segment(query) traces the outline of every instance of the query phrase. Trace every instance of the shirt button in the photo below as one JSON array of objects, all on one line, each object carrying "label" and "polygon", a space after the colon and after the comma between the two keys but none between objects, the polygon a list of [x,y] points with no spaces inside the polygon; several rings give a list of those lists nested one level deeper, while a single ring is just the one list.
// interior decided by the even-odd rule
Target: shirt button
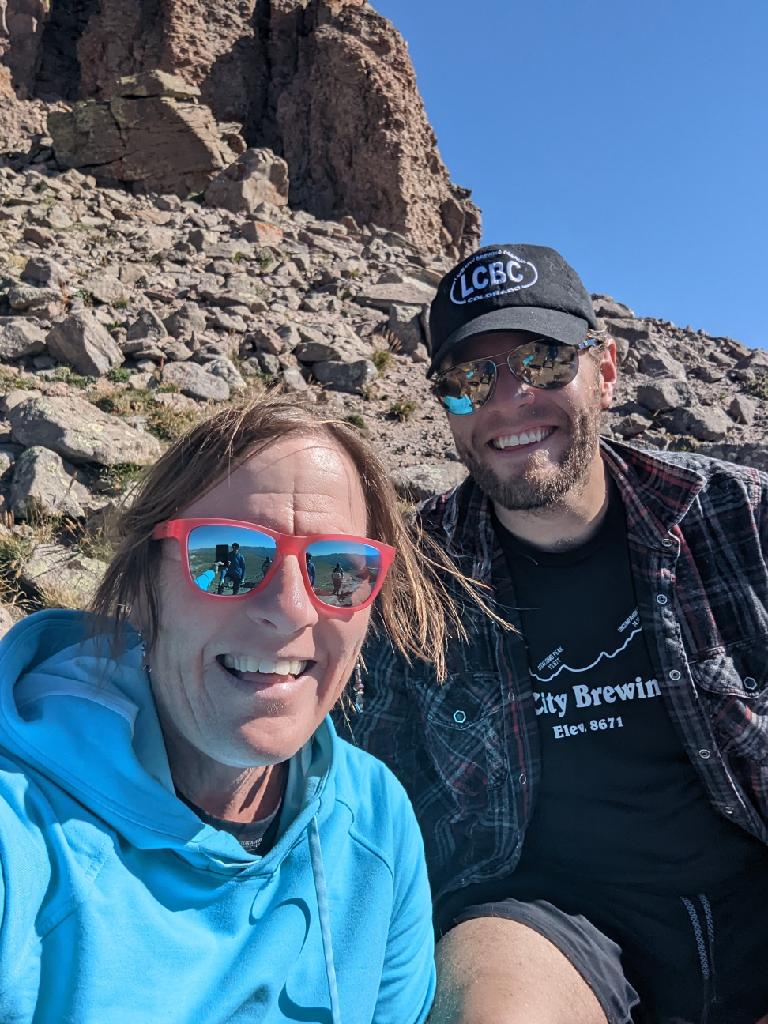
[{"label": "shirt button", "polygon": [[666,548],[669,548],[673,546],[674,541],[670,538],[666,538],[662,541],[662,545]]},{"label": "shirt button", "polygon": [[734,809],[729,806],[724,808],[723,807],[723,811],[726,815],[731,816],[734,814]]},{"label": "shirt button", "polygon": [[698,751],[699,756],[703,759],[706,760],[711,757],[711,752],[708,748],[703,748]]},{"label": "shirt button", "polygon": [[467,719],[466,713],[462,710],[456,710],[453,715],[454,723],[460,724],[464,724]]},{"label": "shirt button", "polygon": [[667,604],[668,598],[663,594],[659,594],[656,598],[656,603],[662,606]]},{"label": "shirt button", "polygon": [[519,776],[519,782],[522,786],[527,784],[527,776],[525,772],[521,772]]},{"label": "shirt button", "polygon": [[746,690],[752,691],[757,688],[757,682],[753,677],[749,676],[744,678],[743,683]]},{"label": "shirt button", "polygon": [[669,676],[670,680],[675,681],[679,681],[681,677],[681,674],[679,670],[674,669],[669,672]]}]

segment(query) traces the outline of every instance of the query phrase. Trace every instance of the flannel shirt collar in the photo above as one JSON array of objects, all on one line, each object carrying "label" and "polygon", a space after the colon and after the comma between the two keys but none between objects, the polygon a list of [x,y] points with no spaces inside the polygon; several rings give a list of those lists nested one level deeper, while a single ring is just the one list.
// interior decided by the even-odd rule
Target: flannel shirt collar
[{"label": "flannel shirt collar", "polygon": [[[659,548],[664,540],[682,520],[706,482],[703,475],[661,454],[603,438],[599,439],[602,454],[609,472],[619,489],[626,511],[629,535],[645,546]],[[468,477],[463,483],[443,497],[442,525],[447,553],[457,561],[467,559],[464,571],[471,571],[474,578],[482,582],[489,582],[495,543],[491,503],[472,478]],[[424,508],[436,508],[435,499],[429,499]]]}]

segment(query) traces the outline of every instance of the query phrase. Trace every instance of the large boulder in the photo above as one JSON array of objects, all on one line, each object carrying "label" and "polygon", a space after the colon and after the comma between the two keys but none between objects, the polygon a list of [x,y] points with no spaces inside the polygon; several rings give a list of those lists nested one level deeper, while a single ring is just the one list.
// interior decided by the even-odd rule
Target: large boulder
[{"label": "large boulder", "polygon": [[287,205],[289,188],[288,169],[286,162],[268,149],[247,149],[233,164],[227,167],[216,176],[206,190],[205,197],[209,205],[226,209],[236,213],[252,213],[263,203],[278,207]]},{"label": "large boulder", "polygon": [[23,585],[40,593],[47,605],[81,608],[89,603],[107,567],[103,562],[80,554],[62,545],[54,543],[46,543],[37,546],[21,568],[21,581]]},{"label": "large boulder", "polygon": [[74,463],[94,463],[104,466],[128,464],[145,465],[153,463],[161,453],[161,446],[157,439],[145,432],[133,428],[118,417],[103,412],[85,400],[74,396],[62,397],[31,396],[23,392],[14,392],[6,398],[7,415],[15,442],[26,446],[39,445],[49,448]]},{"label": "large boulder", "polygon": [[42,353],[45,346],[45,333],[39,325],[37,320],[30,318],[25,318],[20,317],[0,317],[0,361],[10,362]]},{"label": "large boulder", "polygon": [[24,450],[15,462],[10,492],[10,505],[12,513],[20,520],[35,515],[64,516],[76,519],[83,518],[90,503],[89,492],[74,476],[58,454],[48,448],[33,446]]},{"label": "large boulder", "polygon": [[104,101],[79,101],[69,111],[54,111],[49,115],[48,124],[58,164],[92,174],[100,181],[130,183],[139,191],[173,192],[184,196],[204,189],[217,172],[234,160],[236,154],[208,108],[197,103],[192,89],[179,77],[154,74],[122,78],[115,95]]},{"label": "large boulder", "polygon": [[87,309],[72,314],[62,321],[54,325],[46,339],[49,354],[59,361],[66,363],[82,374],[93,376],[103,376],[110,370],[120,365],[124,360],[122,352],[104,326]]}]

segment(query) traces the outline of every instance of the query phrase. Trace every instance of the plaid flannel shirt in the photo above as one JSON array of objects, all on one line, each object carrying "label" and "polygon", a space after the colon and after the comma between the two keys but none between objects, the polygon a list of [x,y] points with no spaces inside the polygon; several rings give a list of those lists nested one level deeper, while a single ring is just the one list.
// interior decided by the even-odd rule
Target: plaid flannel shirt
[{"label": "plaid flannel shirt", "polygon": [[[714,808],[764,842],[768,842],[768,478],[757,470],[683,453],[651,452],[602,440],[602,455],[623,499],[639,612],[666,706]],[[499,881],[514,871],[536,799],[540,773],[538,732],[525,647],[521,633],[506,632],[476,608],[464,608],[470,643],[449,642],[447,679],[440,685],[430,665],[406,662],[382,635],[373,634],[366,647],[365,703],[362,713],[354,716],[345,734],[390,765],[410,795],[424,836],[438,922],[441,904],[454,901],[464,886]],[[503,554],[495,539],[489,502],[470,478],[449,494],[429,500],[419,512],[423,524],[465,573],[489,586],[506,571]]]}]

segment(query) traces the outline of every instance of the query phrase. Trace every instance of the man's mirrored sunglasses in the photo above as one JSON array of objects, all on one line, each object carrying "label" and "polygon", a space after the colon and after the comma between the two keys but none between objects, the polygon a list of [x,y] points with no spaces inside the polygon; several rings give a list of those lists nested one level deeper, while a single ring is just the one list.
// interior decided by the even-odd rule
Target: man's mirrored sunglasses
[{"label": "man's mirrored sunglasses", "polygon": [[577,375],[579,352],[600,345],[598,340],[589,338],[576,345],[569,345],[544,337],[537,337],[518,346],[506,353],[458,364],[438,375],[433,386],[433,391],[445,409],[454,416],[470,415],[488,402],[494,393],[499,367],[506,365],[515,378],[526,385],[541,389],[557,389],[567,386]]},{"label": "man's mirrored sunglasses", "polygon": [[283,534],[253,523],[223,519],[178,518],[158,524],[153,531],[153,539],[175,538],[179,545],[187,584],[214,601],[232,601],[245,598],[265,588],[287,555],[296,557],[310,601],[320,610],[331,614],[334,609],[358,611],[368,607],[378,594],[395,557],[395,548],[374,540],[347,535],[319,534],[304,536]]}]

